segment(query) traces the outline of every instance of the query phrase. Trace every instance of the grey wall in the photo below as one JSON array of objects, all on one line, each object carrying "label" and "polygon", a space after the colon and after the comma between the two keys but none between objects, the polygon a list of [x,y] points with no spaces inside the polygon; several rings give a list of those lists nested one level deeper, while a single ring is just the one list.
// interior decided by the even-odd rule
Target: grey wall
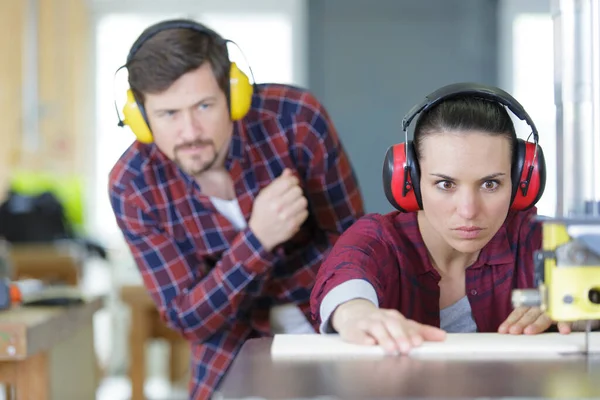
[{"label": "grey wall", "polygon": [[309,0],[309,69],[309,87],[323,102],[330,113],[351,159],[361,187],[368,212],[387,212],[392,210],[383,193],[381,174],[384,153],[389,146],[403,140],[400,123],[405,113],[428,93],[445,84],[461,81],[472,81],[497,85],[497,0]]}]

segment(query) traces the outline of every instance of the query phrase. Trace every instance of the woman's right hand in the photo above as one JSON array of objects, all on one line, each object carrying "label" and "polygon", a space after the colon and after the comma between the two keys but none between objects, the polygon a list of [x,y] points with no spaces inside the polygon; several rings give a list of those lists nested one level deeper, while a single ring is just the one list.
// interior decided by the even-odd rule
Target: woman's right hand
[{"label": "woman's right hand", "polygon": [[334,329],[339,333],[343,340],[353,343],[365,345],[372,345],[379,344],[387,352],[393,354],[407,354],[412,347],[419,346],[424,341],[443,341],[446,336],[446,332],[436,327],[421,324],[406,318],[396,310],[378,308],[370,301],[363,299],[353,299],[337,307],[332,316],[331,323]]}]

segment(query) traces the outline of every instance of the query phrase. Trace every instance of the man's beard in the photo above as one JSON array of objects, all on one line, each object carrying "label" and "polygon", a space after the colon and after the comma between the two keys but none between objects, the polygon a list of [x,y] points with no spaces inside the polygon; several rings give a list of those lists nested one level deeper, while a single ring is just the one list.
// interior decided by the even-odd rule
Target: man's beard
[{"label": "man's beard", "polygon": [[[218,153],[216,150],[216,146],[212,140],[198,140],[186,143],[179,145],[174,148],[175,161],[181,169],[182,169],[187,173],[193,176],[197,176],[205,172],[213,167],[216,162],[218,158]],[[211,146],[214,150],[212,159],[204,163],[201,167],[193,169],[187,168],[184,162],[177,155],[179,150],[194,146]],[[193,156],[190,160],[192,164],[200,157],[198,156]]]}]

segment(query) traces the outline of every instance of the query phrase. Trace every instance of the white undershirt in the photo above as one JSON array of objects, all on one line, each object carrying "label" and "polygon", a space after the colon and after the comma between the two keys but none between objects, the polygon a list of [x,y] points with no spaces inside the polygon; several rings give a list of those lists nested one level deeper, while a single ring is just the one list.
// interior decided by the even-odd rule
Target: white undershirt
[{"label": "white undershirt", "polygon": [[216,197],[210,197],[210,199],[215,208],[232,223],[238,231],[240,231],[246,228],[247,224],[238,202],[237,199],[231,200],[226,200]]},{"label": "white undershirt", "polygon": [[[309,333],[316,333],[314,329],[298,306],[292,303],[273,306],[270,313],[270,321],[271,329],[273,334],[284,333],[292,334]],[[218,211],[230,221],[238,231],[245,229],[247,224],[240,207],[237,199],[227,200],[215,197],[209,197],[212,203]]]}]

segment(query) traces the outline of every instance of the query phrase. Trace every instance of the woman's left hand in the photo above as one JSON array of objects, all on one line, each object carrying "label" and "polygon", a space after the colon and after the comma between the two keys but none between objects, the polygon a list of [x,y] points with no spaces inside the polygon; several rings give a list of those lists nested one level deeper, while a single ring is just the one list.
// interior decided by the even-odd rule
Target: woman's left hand
[{"label": "woman's left hand", "polygon": [[[546,331],[554,323],[539,307],[519,307],[514,309],[504,322],[499,326],[498,331],[500,333],[517,334],[538,334]],[[557,326],[560,333],[563,334],[569,334],[572,330],[572,324],[569,322],[558,322]]]}]

